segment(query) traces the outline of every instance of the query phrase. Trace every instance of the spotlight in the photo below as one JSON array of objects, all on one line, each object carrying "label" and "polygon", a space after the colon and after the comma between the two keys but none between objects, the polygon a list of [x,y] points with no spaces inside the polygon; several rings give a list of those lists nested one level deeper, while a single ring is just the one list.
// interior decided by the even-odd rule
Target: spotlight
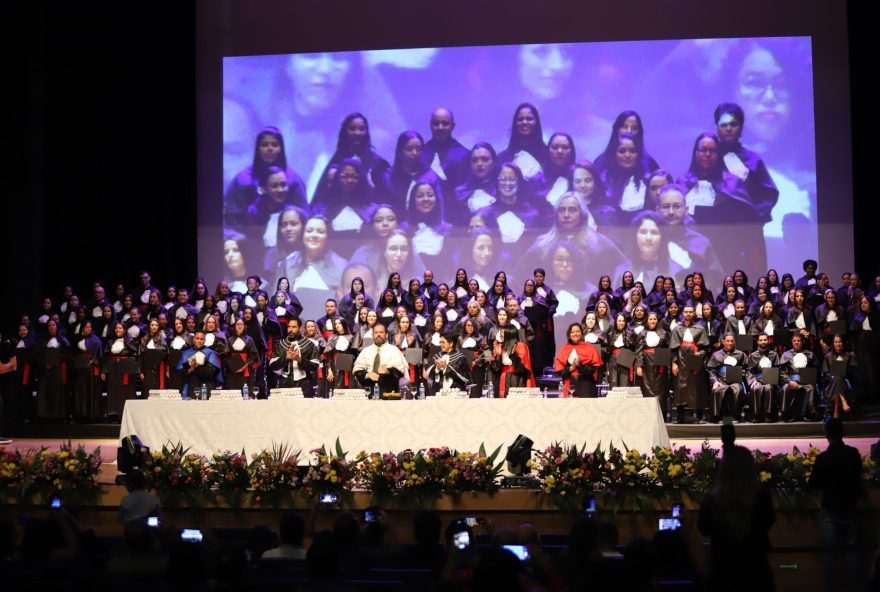
[{"label": "spotlight", "polygon": [[520,434],[516,438],[511,446],[508,447],[505,459],[507,463],[507,467],[509,472],[515,475],[523,475],[529,472],[526,462],[530,461],[533,442],[530,438]]}]

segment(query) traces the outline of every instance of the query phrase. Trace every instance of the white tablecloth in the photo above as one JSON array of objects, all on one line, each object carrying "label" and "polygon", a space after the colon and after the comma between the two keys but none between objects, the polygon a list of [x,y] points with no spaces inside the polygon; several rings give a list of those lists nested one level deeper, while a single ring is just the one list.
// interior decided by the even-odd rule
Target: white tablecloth
[{"label": "white tablecloth", "polygon": [[323,444],[333,446],[338,435],[345,450],[355,454],[360,451],[383,452],[444,446],[464,451],[477,451],[482,442],[489,452],[499,445],[509,446],[519,433],[533,439],[535,449],[542,449],[557,441],[594,448],[598,443],[646,451],[657,445],[669,446],[669,439],[657,400],[653,398],[629,399],[563,399],[507,400],[498,399],[367,401],[312,399],[289,400],[173,401],[127,401],[122,415],[120,439],[135,433],[146,446],[156,449],[167,443],[181,443],[195,453],[204,454],[225,450],[238,451],[244,448],[248,456],[283,442],[304,453]]}]

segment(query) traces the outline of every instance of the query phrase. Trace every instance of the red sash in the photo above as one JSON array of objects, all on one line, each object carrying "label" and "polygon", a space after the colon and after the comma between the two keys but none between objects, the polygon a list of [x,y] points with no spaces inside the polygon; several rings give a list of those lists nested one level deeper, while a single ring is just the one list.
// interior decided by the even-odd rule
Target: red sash
[{"label": "red sash", "polygon": [[[246,353],[240,352],[242,353],[238,353],[239,356],[242,361],[246,363],[247,361],[248,354]],[[250,370],[249,366],[245,365],[243,375],[246,377],[250,377]]]},{"label": "red sash", "polygon": [[[112,356],[111,359],[114,360],[126,360],[130,359],[130,356]],[[123,385],[128,385],[129,383],[129,375],[127,374],[123,374]]]}]

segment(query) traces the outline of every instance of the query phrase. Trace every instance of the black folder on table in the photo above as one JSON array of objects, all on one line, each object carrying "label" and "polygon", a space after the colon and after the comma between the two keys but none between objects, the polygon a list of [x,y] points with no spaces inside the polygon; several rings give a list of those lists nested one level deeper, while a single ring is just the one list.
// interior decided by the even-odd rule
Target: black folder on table
[{"label": "black folder on table", "polygon": [[422,363],[423,359],[423,350],[420,348],[406,348],[405,355],[406,361],[410,364],[418,365]]},{"label": "black folder on table", "polygon": [[699,356],[694,355],[690,350],[686,350],[683,355],[685,366],[687,370],[694,371],[699,371],[703,369],[703,358]]},{"label": "black folder on table", "polygon": [[726,369],[724,379],[727,384],[730,385],[741,383],[743,381],[744,371],[743,367],[737,366],[733,366],[725,365],[724,368]]},{"label": "black folder on table", "polygon": [[791,347],[791,340],[792,332],[788,329],[784,327],[779,327],[774,332],[774,345],[780,346],[784,349],[787,349]]},{"label": "black folder on table", "polygon": [[817,381],[818,373],[816,367],[805,367],[799,371],[800,378],[797,382],[803,385],[815,385]]},{"label": "black folder on table", "polygon": [[667,348],[657,348],[653,353],[653,364],[656,366],[670,366],[672,358],[671,355],[671,351]]},{"label": "black folder on table", "polygon": [[753,336],[747,335],[738,334],[736,337],[736,349],[745,352],[750,352],[754,350],[754,341]]},{"label": "black folder on table", "polygon": [[780,371],[779,367],[771,367],[762,369],[762,377],[760,381],[763,385],[778,385],[780,377]]},{"label": "black folder on table", "polygon": [[617,365],[627,368],[632,368],[635,361],[635,356],[634,352],[628,349],[621,349],[616,356],[616,361]]},{"label": "black folder on table", "polygon": [[848,366],[847,360],[831,360],[830,371],[831,376],[846,378],[847,374]]},{"label": "black folder on table", "polygon": [[846,335],[847,331],[846,323],[843,320],[839,319],[838,320],[832,321],[828,323],[828,326],[832,335]]},{"label": "black folder on table", "polygon": [[335,361],[336,371],[339,372],[351,372],[353,367],[354,360],[354,356],[352,354],[344,353],[337,353]]}]

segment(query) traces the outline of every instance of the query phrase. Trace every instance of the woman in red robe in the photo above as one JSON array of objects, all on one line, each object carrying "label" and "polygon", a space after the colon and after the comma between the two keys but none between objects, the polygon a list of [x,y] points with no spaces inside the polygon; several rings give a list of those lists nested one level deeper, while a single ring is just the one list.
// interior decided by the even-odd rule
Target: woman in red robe
[{"label": "woman in red robe", "polygon": [[596,377],[598,369],[604,364],[595,346],[583,340],[583,330],[579,323],[571,323],[567,330],[567,342],[562,346],[555,359],[554,368],[564,379],[562,387],[561,396],[566,397],[570,396],[596,398],[598,394],[596,386]]}]

